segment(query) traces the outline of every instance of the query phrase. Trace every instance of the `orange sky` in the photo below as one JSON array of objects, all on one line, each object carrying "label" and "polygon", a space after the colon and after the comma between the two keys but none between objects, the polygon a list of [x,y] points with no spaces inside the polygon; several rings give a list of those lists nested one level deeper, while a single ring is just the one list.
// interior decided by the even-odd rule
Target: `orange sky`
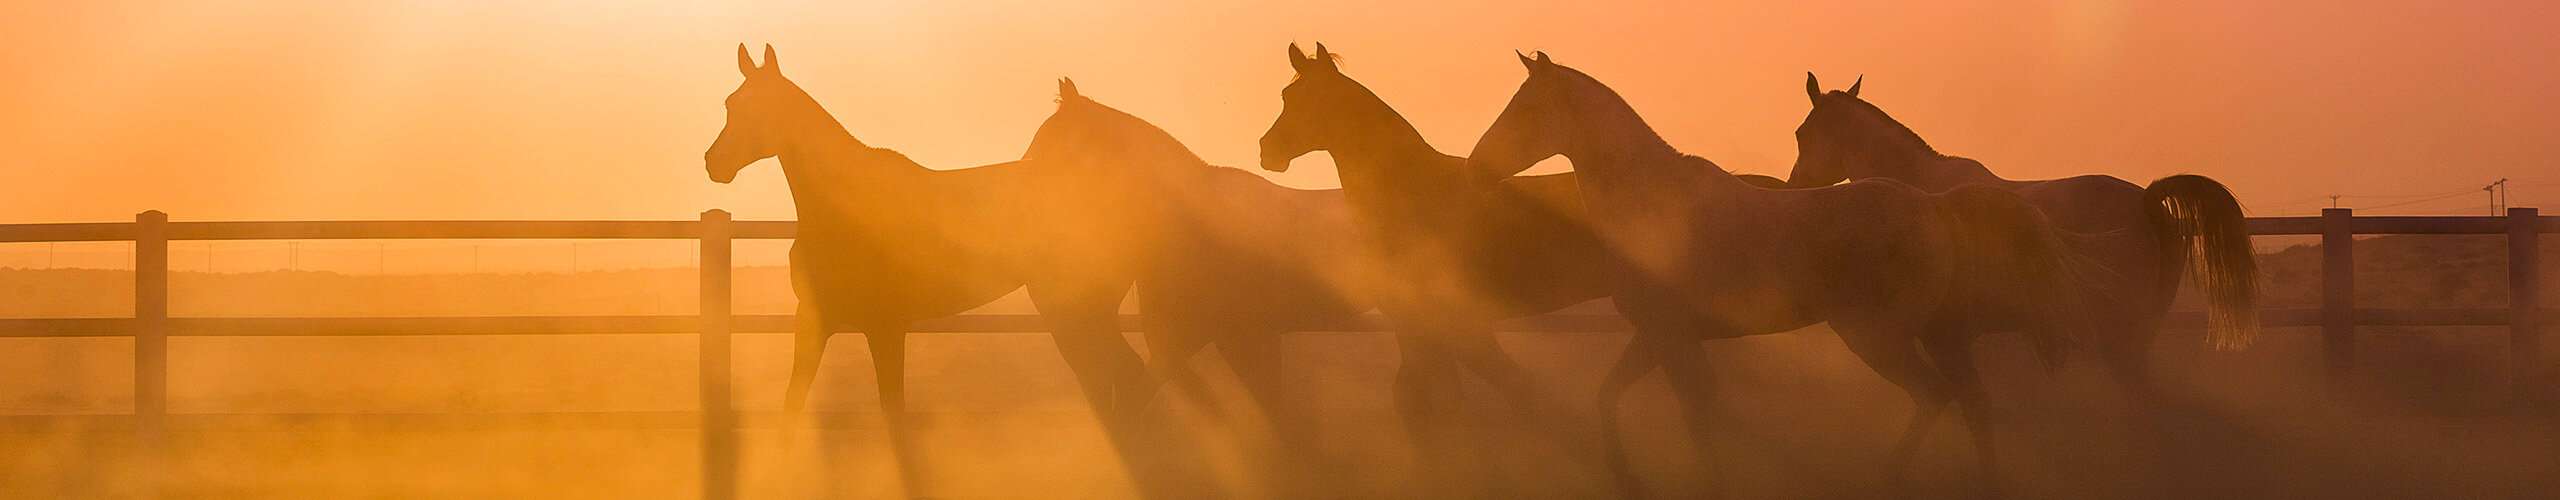
[{"label": "orange sky", "polygon": [[[2261,215],[2306,213],[2337,192],[2367,207],[2475,189],[2498,176],[2516,177],[2518,204],[2560,201],[2560,124],[2549,96],[2560,88],[2551,2],[2439,5],[2385,1],[2315,9],[2270,2],[1927,2],[1811,2],[1806,5],[1505,2],[1292,2],[1242,6],[1221,2],[814,2],[743,7],[527,0],[511,2],[268,2],[20,4],[0,7],[0,147],[12,153],[0,171],[0,222],[120,221],[143,209],[169,210],[177,220],[443,218],[687,218],[704,208],[728,208],[747,218],[789,218],[787,194],[771,164],[752,166],[735,186],[705,181],[700,155],[721,125],[720,99],[739,81],[731,57],[736,42],[777,44],[787,71],[867,141],[944,169],[1016,158],[1051,104],[1054,77],[1074,76],[1088,95],[1156,122],[1217,163],[1249,166],[1291,71],[1282,59],[1285,43],[1323,41],[1347,56],[1346,69],[1398,106],[1444,151],[1465,152],[1523,76],[1509,51],[1541,48],[1625,93],[1675,145],[1741,171],[1777,173],[1793,160],[1792,131],[1806,110],[1800,78],[1811,69],[1836,88],[1865,73],[1865,94],[1949,153],[1971,156],[2014,178],[2101,172],[2142,180],[2191,171],[2224,179]],[[2486,197],[2474,194],[2386,209],[2398,213],[2479,213]],[[1296,186],[1332,185],[1320,158],[1276,179]]]}]

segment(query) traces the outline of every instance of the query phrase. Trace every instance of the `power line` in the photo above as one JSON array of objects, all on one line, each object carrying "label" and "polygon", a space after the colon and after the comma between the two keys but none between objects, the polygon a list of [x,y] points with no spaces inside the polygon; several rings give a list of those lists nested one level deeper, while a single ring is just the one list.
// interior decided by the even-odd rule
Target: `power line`
[{"label": "power line", "polygon": [[2367,207],[2358,207],[2359,209],[2370,210],[2404,206],[2437,201],[2472,194],[2470,190],[2463,191],[2420,199],[2387,204]]}]

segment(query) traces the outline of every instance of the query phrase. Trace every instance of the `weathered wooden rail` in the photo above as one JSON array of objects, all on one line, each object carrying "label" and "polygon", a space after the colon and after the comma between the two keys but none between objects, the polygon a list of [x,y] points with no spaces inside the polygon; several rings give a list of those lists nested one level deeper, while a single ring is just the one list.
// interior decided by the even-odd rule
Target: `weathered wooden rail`
[{"label": "weathered wooden rail", "polygon": [[[711,210],[694,221],[415,221],[171,222],[161,211],[142,212],[130,223],[0,224],[0,243],[41,242],[131,241],[134,245],[135,281],[132,318],[68,318],[0,319],[0,337],[133,337],[134,428],[146,443],[158,443],[167,426],[167,338],[174,336],[336,336],[657,333],[698,335],[699,412],[691,422],[702,430],[703,497],[734,497],[738,416],[731,392],[731,333],[789,333],[793,321],[786,315],[734,315],[731,306],[731,242],[735,239],[789,239],[795,234],[793,222],[733,222],[726,211]],[[172,240],[258,240],[265,239],[693,239],[701,246],[700,306],[697,315],[335,318],[173,318],[168,315],[168,242]],[[2509,326],[2515,400],[2527,402],[2542,369],[2540,325],[2555,312],[2541,307],[2538,285],[2538,234],[2560,233],[2560,217],[2541,217],[2534,208],[2514,208],[2504,216],[2355,217],[2348,209],[2325,209],[2320,217],[2253,217],[2248,224],[2253,235],[2319,235],[2324,246],[2322,300],[2319,308],[2267,310],[2262,323],[2274,327],[2319,327],[2325,339],[2325,365],[2333,384],[2352,368],[2356,326]],[[2501,309],[2363,309],[2353,304],[2353,236],[2375,234],[2506,234],[2510,243],[2509,307]],[[916,332],[980,333],[1040,331],[1046,328],[1032,315],[969,315],[919,323]],[[1555,314],[1507,322],[1505,330],[1531,332],[1623,332],[1627,325],[1612,315]],[[1372,317],[1341,324],[1334,331],[1383,331],[1383,323]],[[2186,312],[2174,321],[2189,328],[2201,324],[2200,314]],[[1123,317],[1122,329],[1136,331],[1136,318]],[[642,411],[659,421],[670,416]]]}]

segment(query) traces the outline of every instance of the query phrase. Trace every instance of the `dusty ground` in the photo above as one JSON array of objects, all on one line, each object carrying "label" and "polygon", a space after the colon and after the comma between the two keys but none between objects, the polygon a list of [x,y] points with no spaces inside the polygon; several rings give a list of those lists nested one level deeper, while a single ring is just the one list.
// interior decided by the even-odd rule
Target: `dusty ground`
[{"label": "dusty ground", "polygon": [[[618,420],[518,417],[365,419],[182,416],[168,449],[160,493],[181,498],[294,497],[452,498],[457,497],[682,498],[696,490],[694,433],[682,413],[693,400],[689,337],[632,335],[563,337],[178,339],[173,344],[173,411],[190,414],[664,411],[662,416]],[[1983,343],[1997,401],[2001,464],[1991,479],[2016,498],[2535,498],[2560,487],[2560,417],[2504,409],[2503,336],[2481,329],[2423,338],[2373,337],[2353,396],[2321,396],[2314,339],[2308,331],[2276,330],[2257,348],[2244,353],[2201,353],[2191,335],[2162,340],[2163,374],[2183,403],[2148,420],[2132,410],[2091,363],[2048,374],[2008,338]],[[867,354],[850,336],[836,344],[818,387],[828,426],[774,416],[786,347],[782,336],[745,336],[738,354],[740,395],[752,415],[744,435],[743,486],[749,498],[930,496],[940,498],[1119,498],[1134,495],[1129,470],[1081,403],[1043,335],[929,335],[914,339],[913,405],[921,412],[903,468],[872,402]],[[1892,492],[1879,467],[1910,405],[1818,330],[1708,344],[1720,374],[1716,481],[1708,481],[1658,379],[1639,386],[1624,412],[1636,465],[1657,492],[1685,496],[1719,488],[1734,498],[1869,498]],[[1184,433],[1133,446],[1132,457],[1165,457],[1197,475],[1171,488],[1198,495],[1403,497],[1467,491],[1425,488],[1413,480],[1414,458],[1384,392],[1395,360],[1387,337],[1312,333],[1289,341],[1298,369],[1290,396],[1323,409],[1319,480],[1290,480],[1256,465],[1276,449],[1211,354],[1200,359],[1230,418],[1214,423],[1197,407],[1169,408],[1157,421]],[[134,496],[146,463],[116,418],[15,417],[0,435],[0,496],[31,498]],[[1486,459],[1459,487],[1506,497],[1607,497],[1585,427],[1514,421],[1478,387],[1473,450],[1428,456]],[[5,349],[50,361],[0,368],[11,382],[0,396],[9,413],[115,413],[126,409],[122,340],[6,340]],[[1505,335],[1505,344],[1542,374],[1563,408],[1579,409],[1623,335]],[[1951,417],[1933,429],[1909,484],[1920,498],[1972,497],[1980,475],[1962,431]]]},{"label": "dusty ground", "polygon": [[[174,432],[159,460],[137,449],[119,414],[131,411],[130,342],[124,339],[0,339],[0,498],[144,497],[145,470],[162,477],[158,493],[177,498],[690,498],[697,490],[693,338],[681,335],[582,335],[573,337],[173,338],[170,379]],[[1182,431],[1114,446],[1089,414],[1045,334],[915,335],[908,376],[917,417],[902,461],[874,403],[868,353],[854,336],[838,337],[816,387],[823,423],[776,416],[789,346],[784,335],[741,335],[735,362],[740,405],[749,412],[741,467],[746,497],[1122,498],[1136,494],[1130,473],[1191,472],[1169,486],[1181,497],[1446,496],[1467,490],[1508,498],[1594,498],[1614,492],[1601,478],[1586,401],[1624,335],[1503,335],[1504,345],[1541,375],[1562,422],[1523,423],[1475,387],[1468,449],[1413,452],[1386,396],[1396,359],[1388,336],[1311,333],[1290,338],[1291,398],[1321,408],[1321,433],[1291,450],[1314,449],[1307,476],[1279,476],[1269,464],[1279,448],[1241,399],[1214,353],[1195,361],[1217,388],[1225,420],[1185,403],[1158,413],[1160,427]],[[2170,332],[2155,347],[2175,405],[2140,413],[2091,362],[2048,374],[2011,338],[1989,338],[1980,347],[1995,400],[2001,462],[1989,479],[2016,498],[2560,498],[2560,411],[2509,409],[2508,346],[2504,328],[2364,328],[2347,394],[2326,395],[2316,331],[2276,328],[2249,352],[2206,353],[2194,332]],[[1880,468],[1910,409],[1907,400],[1820,330],[1708,343],[1719,379],[1711,480],[1660,381],[1641,383],[1621,414],[1644,483],[1671,497],[1721,490],[1733,498],[1872,498],[1896,492]],[[173,310],[181,315],[681,314],[693,304],[691,269],[570,273],[368,277],[318,273],[177,274]],[[2496,307],[2504,304],[2503,240],[2451,237],[2360,239],[2357,300],[2365,307]],[[129,273],[74,270],[0,270],[0,317],[116,316],[128,313]],[[1974,497],[1984,478],[1956,418],[1933,427],[1908,483],[1917,498]],[[2316,302],[2317,247],[2264,254],[2270,307],[2306,307]],[[777,267],[740,270],[740,313],[788,313],[791,301]],[[1416,482],[1415,463],[1461,469],[1449,485]],[[273,414],[392,413],[362,420]],[[2557,401],[2560,377],[2527,383]],[[986,311],[1026,312],[1018,293]],[[602,418],[579,412],[648,412],[637,418]],[[2547,342],[2545,359],[2560,359],[2560,342]]]}]

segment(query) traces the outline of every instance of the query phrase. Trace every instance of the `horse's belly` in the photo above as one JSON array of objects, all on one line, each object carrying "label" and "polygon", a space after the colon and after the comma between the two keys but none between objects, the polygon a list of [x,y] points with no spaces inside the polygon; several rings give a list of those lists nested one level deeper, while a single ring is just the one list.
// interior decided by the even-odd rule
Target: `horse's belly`
[{"label": "horse's belly", "polygon": [[970,258],[964,254],[946,254],[937,259],[881,251],[877,248],[834,246],[810,247],[794,245],[792,269],[796,292],[803,303],[814,303],[831,322],[846,323],[904,322],[949,316],[989,303],[1021,286],[1021,281],[992,259]]}]

